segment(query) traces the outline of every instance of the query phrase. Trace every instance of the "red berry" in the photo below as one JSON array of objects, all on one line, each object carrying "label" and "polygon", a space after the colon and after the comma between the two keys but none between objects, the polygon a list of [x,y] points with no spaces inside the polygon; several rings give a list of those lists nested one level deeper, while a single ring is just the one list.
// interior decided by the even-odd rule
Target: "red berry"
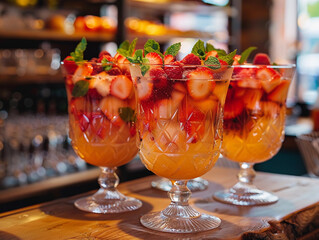
[{"label": "red berry", "polygon": [[101,58],[103,56],[110,56],[111,58],[111,55],[108,51],[104,50],[99,53],[99,58]]},{"label": "red berry", "polygon": [[149,60],[149,64],[160,65],[164,64],[163,63],[163,60],[161,56],[157,53],[153,52],[148,53],[145,57],[146,58]]},{"label": "red berry", "polygon": [[69,56],[67,57],[63,60],[63,64],[65,71],[66,69],[67,74],[74,74],[74,73],[76,70],[78,66],[77,65],[73,60],[67,60],[69,59],[73,59]]},{"label": "red berry", "polygon": [[112,80],[110,88],[110,93],[114,96],[120,99],[127,99],[131,94],[133,86],[132,82],[129,78],[124,75],[118,75]]},{"label": "red berry", "polygon": [[175,57],[171,55],[165,55],[164,60],[164,64],[170,64],[174,62],[175,61]]},{"label": "red berry", "polygon": [[271,64],[270,59],[268,55],[264,53],[260,53],[256,54],[253,60],[253,64],[258,65],[269,65]]},{"label": "red berry", "polygon": [[171,79],[182,79],[183,77],[183,68],[181,63],[179,62],[174,62],[164,67],[164,70],[167,75],[168,78]]},{"label": "red berry", "polygon": [[210,56],[214,57],[218,57],[218,55],[217,51],[213,50],[211,51],[210,51],[206,54],[205,59],[206,61]]},{"label": "red berry", "polygon": [[191,53],[187,55],[186,55],[182,61],[181,62],[186,65],[201,65],[201,61],[200,58],[192,53]]},{"label": "red berry", "polygon": [[151,68],[149,72],[150,78],[151,79],[153,83],[155,88],[164,88],[168,85],[168,81],[167,76],[165,72],[162,68]]}]

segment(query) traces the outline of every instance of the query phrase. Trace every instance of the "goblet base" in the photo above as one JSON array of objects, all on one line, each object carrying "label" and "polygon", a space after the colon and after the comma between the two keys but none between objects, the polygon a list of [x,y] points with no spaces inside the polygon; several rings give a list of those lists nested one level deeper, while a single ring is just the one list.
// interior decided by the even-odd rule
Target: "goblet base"
[{"label": "goblet base", "polygon": [[248,206],[265,205],[274,203],[278,201],[278,197],[268,192],[259,189],[252,185],[247,186],[243,184],[239,183],[238,182],[235,186],[230,189],[223,191],[217,192],[214,194],[214,198],[218,201],[230,204],[241,206]]},{"label": "goblet base", "polygon": [[[105,189],[100,189],[97,193],[92,196],[81,198],[75,201],[74,205],[79,209],[83,211],[94,213],[104,214],[111,213],[118,213],[132,211],[137,209],[142,206],[142,202],[139,200],[131,197],[127,197],[116,191],[112,192],[104,190]],[[115,198],[111,198],[112,194]]]},{"label": "goblet base", "polygon": [[142,216],[140,220],[141,224],[147,228],[154,230],[163,232],[176,233],[190,233],[206,231],[214,229],[220,226],[221,220],[217,217],[205,214],[200,214],[194,217],[172,216],[167,216],[164,212],[164,210],[160,212],[153,212]]},{"label": "goblet base", "polygon": [[[191,192],[200,191],[206,190],[208,186],[208,181],[202,178],[198,177],[199,178],[192,179],[187,182],[187,186]],[[164,191],[170,191],[172,185],[170,180],[165,178],[160,178],[162,179],[156,180],[151,182],[151,186],[154,188]]]}]

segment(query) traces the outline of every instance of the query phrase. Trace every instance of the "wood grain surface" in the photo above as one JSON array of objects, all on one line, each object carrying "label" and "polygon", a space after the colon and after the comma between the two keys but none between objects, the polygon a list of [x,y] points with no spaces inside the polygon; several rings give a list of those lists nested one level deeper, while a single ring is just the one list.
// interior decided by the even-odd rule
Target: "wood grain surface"
[{"label": "wood grain surface", "polygon": [[[212,194],[216,191],[231,187],[236,181],[237,169],[215,167],[203,177],[209,181],[209,186],[207,190],[193,193],[190,203],[199,211],[215,215],[222,219],[222,223],[217,229],[201,233],[187,234],[171,234],[158,232],[147,229],[140,224],[139,219],[146,212],[163,210],[170,202],[165,192],[151,188],[150,183],[157,176],[152,176],[121,184],[119,188],[123,194],[141,199],[144,205],[136,211],[119,214],[110,214],[102,215],[83,212],[74,207],[73,203],[79,196],[57,200],[50,202],[0,214],[0,240],[16,240],[20,239],[27,240],[48,239],[67,240],[128,239],[236,239],[319,239],[319,179],[264,173],[258,172],[254,183],[259,187],[274,193],[281,199],[276,203],[271,205],[255,207],[241,207],[220,203],[212,199]],[[82,194],[87,195],[93,192]]]}]

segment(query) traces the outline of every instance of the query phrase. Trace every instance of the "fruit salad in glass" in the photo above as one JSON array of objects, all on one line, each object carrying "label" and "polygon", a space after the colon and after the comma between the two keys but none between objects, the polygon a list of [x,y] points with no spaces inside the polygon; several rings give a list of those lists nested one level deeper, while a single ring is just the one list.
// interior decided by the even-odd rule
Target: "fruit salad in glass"
[{"label": "fruit salad in glass", "polygon": [[[75,202],[75,206],[80,209],[85,211],[97,213],[114,213],[133,210],[141,207],[141,202],[136,199],[127,197],[123,195],[116,190],[119,180],[115,172],[117,167],[127,163],[136,155],[138,150],[136,146],[135,109],[136,103],[132,80],[130,76],[128,64],[125,57],[119,54],[112,57],[108,52],[104,51],[100,53],[99,58],[95,58],[88,61],[83,60],[83,54],[86,47],[86,40],[83,38],[73,53],[63,61],[63,65],[65,74],[65,81],[68,99],[69,125],[69,135],[72,141],[72,145],[76,153],[88,163],[97,166],[101,168],[101,173],[99,179],[100,189],[94,195],[80,199]],[[136,41],[126,45],[131,47],[132,54]]]},{"label": "fruit salad in glass", "polygon": [[261,53],[256,54],[252,64],[244,63],[241,65],[233,65],[234,69],[227,95],[224,110],[224,126],[222,152],[223,156],[230,160],[238,162],[241,168],[238,175],[239,182],[231,188],[222,192],[215,193],[215,198],[220,201],[237,205],[259,205],[272,203],[277,201],[278,197],[270,193],[261,190],[252,184],[255,174],[253,167],[254,163],[262,162],[270,159],[280,150],[284,137],[286,102],[289,86],[294,74],[295,69],[295,65],[282,65],[272,64],[267,54]]},{"label": "fruit salad in glass", "polygon": [[142,161],[147,168],[158,176],[170,179],[173,185],[169,193],[171,204],[163,211],[146,214],[141,219],[141,223],[148,228],[164,232],[183,233],[203,231],[219,227],[220,219],[210,215],[200,213],[187,204],[191,194],[186,184],[188,180],[201,176],[210,170],[219,157],[221,141],[222,119],[222,113],[232,69],[227,61],[232,57],[225,54],[224,58],[209,57],[205,58],[211,45],[207,44],[205,49],[203,42],[199,40],[195,45],[192,52],[179,61],[175,59],[181,44],[179,43],[174,44],[161,54],[159,46],[154,40],[148,40],[145,45],[143,50],[137,50],[133,57],[128,57],[131,63],[131,73],[137,96],[137,126],[139,153]]}]

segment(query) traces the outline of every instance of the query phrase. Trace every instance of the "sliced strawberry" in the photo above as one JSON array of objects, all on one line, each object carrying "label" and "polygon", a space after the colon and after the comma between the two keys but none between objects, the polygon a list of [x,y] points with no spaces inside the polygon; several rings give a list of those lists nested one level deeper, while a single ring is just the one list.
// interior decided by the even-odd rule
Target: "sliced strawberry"
[{"label": "sliced strawberry", "polygon": [[115,61],[119,64],[117,64],[123,74],[129,74],[130,72],[129,65],[130,63],[128,59],[122,55],[117,53],[114,57]]},{"label": "sliced strawberry", "polygon": [[271,81],[261,81],[262,86],[266,93],[269,93],[277,87],[281,82],[281,78],[280,76],[276,76],[278,77],[274,77]]},{"label": "sliced strawberry", "polygon": [[216,96],[211,95],[211,96],[205,99],[197,101],[194,101],[193,104],[200,110],[204,113],[206,113],[210,111],[212,111],[212,113],[216,113],[217,111],[218,104],[219,100]]},{"label": "sliced strawberry", "polygon": [[108,51],[104,50],[99,53],[99,58],[103,57],[104,56],[111,56],[111,55]]},{"label": "sliced strawberry", "polygon": [[129,78],[124,75],[117,75],[119,76],[114,76],[114,77],[111,83],[110,89],[110,93],[114,96],[124,100],[125,99],[126,99],[131,95],[133,86],[132,82]]},{"label": "sliced strawberry", "polygon": [[179,62],[174,62],[164,67],[164,70],[167,75],[168,78],[171,79],[182,79],[183,77],[183,67],[181,63]]},{"label": "sliced strawberry", "polygon": [[137,95],[140,101],[141,100],[146,100],[150,98],[152,94],[153,90],[153,83],[145,79],[141,80],[137,84]]},{"label": "sliced strawberry", "polygon": [[187,76],[188,80],[187,81],[187,88],[189,93],[192,98],[196,100],[200,100],[206,98],[212,92],[214,88],[216,83],[212,81],[213,77],[213,73],[208,68],[204,67],[200,67],[195,70],[191,71]]},{"label": "sliced strawberry", "polygon": [[290,82],[289,80],[281,80],[281,83],[272,91],[268,94],[267,98],[272,101],[284,104],[286,100],[289,88]]},{"label": "sliced strawberry", "polygon": [[230,119],[236,118],[238,116],[243,112],[244,108],[244,103],[240,101],[232,101],[230,102],[226,101],[226,103],[224,107],[224,118],[225,120]]},{"label": "sliced strawberry", "polygon": [[104,97],[108,95],[110,92],[111,78],[106,72],[102,72],[96,75],[90,81],[89,89],[93,89],[95,88],[100,95]]},{"label": "sliced strawberry", "polygon": [[168,81],[167,76],[165,72],[162,68],[152,68],[149,70],[149,74],[150,78],[154,85],[154,88],[166,88],[168,84]]},{"label": "sliced strawberry", "polygon": [[78,66],[73,60],[69,60],[67,59],[72,59],[71,56],[66,57],[63,61],[63,64],[64,68],[68,74],[74,74],[74,73],[78,67]]},{"label": "sliced strawberry", "polygon": [[279,85],[281,81],[281,77],[279,73],[273,69],[271,68],[263,67],[259,69],[258,68],[256,74],[256,78],[261,80],[261,83],[264,89],[267,93],[271,92],[275,87]]},{"label": "sliced strawberry", "polygon": [[79,113],[78,116],[79,125],[82,132],[85,132],[87,129],[90,123],[90,117],[88,113]]},{"label": "sliced strawberry", "polygon": [[111,58],[111,55],[100,55],[99,59],[98,60],[99,64],[100,63],[104,60],[102,59],[106,59],[108,61],[106,62],[111,62],[111,63],[115,62],[115,60],[112,56]]},{"label": "sliced strawberry", "polygon": [[201,65],[201,61],[200,58],[192,53],[191,53],[187,55],[186,55],[181,62],[186,65]]},{"label": "sliced strawberry", "polygon": [[175,61],[175,57],[169,54],[167,55],[165,55],[164,58],[164,64],[170,64],[174,62]]},{"label": "sliced strawberry", "polygon": [[74,114],[76,116],[81,112],[89,112],[91,111],[91,107],[89,101],[87,101],[85,97],[79,97],[75,98],[72,98],[70,101],[69,105],[70,113]]},{"label": "sliced strawberry", "polygon": [[93,72],[93,68],[92,64],[88,63],[85,63],[85,64],[78,66],[78,67],[74,73],[72,79],[73,83],[77,83],[75,82],[86,79],[88,77],[90,77],[92,72]]},{"label": "sliced strawberry", "polygon": [[185,95],[186,94],[179,91],[174,90],[171,94],[171,98],[167,98],[163,99],[160,100],[155,103],[153,113],[154,111],[154,118],[157,119],[172,119],[175,114],[177,113],[177,110],[183,99]]},{"label": "sliced strawberry", "polygon": [[163,60],[161,56],[157,53],[153,52],[149,52],[151,53],[146,54],[145,58],[146,58],[149,60],[149,64],[156,65],[161,65],[163,64]]},{"label": "sliced strawberry", "polygon": [[175,82],[173,86],[173,89],[183,93],[187,93],[187,90],[185,85],[184,83],[186,82]]},{"label": "sliced strawberry", "polygon": [[122,73],[122,72],[119,67],[117,67],[113,66],[112,69],[111,69],[108,71],[107,72],[108,74],[114,76],[123,74]]},{"label": "sliced strawberry", "polygon": [[269,65],[271,64],[270,59],[268,55],[264,53],[257,53],[254,58],[253,60],[253,64],[258,65]]},{"label": "sliced strawberry", "polygon": [[260,110],[261,106],[260,105],[260,101],[263,95],[263,90],[261,89],[256,89],[248,88],[250,89],[245,89],[245,92],[243,98],[242,96],[242,100],[246,108],[252,110]]},{"label": "sliced strawberry", "polygon": [[97,99],[97,100],[102,98],[103,96],[96,90],[98,89],[92,88],[88,90],[87,95],[90,99]]},{"label": "sliced strawberry", "polygon": [[119,113],[119,108],[122,108],[127,106],[127,104],[122,100],[116,97],[111,96],[107,96],[100,101],[100,108],[101,110],[104,114],[111,122],[113,124],[117,126],[124,124],[124,121],[120,118]]},{"label": "sliced strawberry", "polygon": [[213,50],[208,52],[207,51],[205,58],[206,61],[210,56],[214,57],[218,57],[218,55],[217,51]]},{"label": "sliced strawberry", "polygon": [[280,107],[277,103],[268,101],[264,101],[262,102],[261,103],[261,107],[265,115],[273,119],[274,119],[279,116],[280,112]]},{"label": "sliced strawberry", "polygon": [[260,89],[262,85],[261,86],[261,81],[258,80],[254,78],[247,78],[245,79],[244,79],[237,81],[237,85],[242,88],[249,88],[256,89]]},{"label": "sliced strawberry", "polygon": [[127,58],[122,55],[118,53],[116,53],[116,56],[115,54],[114,59],[119,63],[124,63],[124,62],[126,59]]},{"label": "sliced strawberry", "polygon": [[[233,65],[240,65],[239,62],[240,58],[241,60],[241,55],[236,55],[233,57],[234,63],[233,61]],[[242,63],[244,64],[247,62]]]},{"label": "sliced strawberry", "polygon": [[110,123],[103,113],[97,112],[91,114],[91,125],[93,130],[95,134],[96,135],[102,139],[106,139],[105,138],[110,130]]}]

